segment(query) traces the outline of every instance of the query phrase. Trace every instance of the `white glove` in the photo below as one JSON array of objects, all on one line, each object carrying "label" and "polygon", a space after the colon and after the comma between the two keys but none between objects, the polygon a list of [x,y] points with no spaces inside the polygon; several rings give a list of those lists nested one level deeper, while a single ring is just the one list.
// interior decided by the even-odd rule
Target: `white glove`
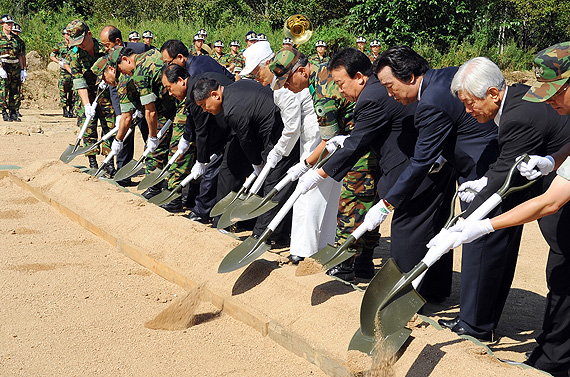
[{"label": "white glove", "polygon": [[443,166],[447,161],[443,156],[439,156],[437,160],[435,161],[430,170],[429,174],[437,173],[441,170]]},{"label": "white glove", "polygon": [[122,141],[115,139],[112,143],[111,147],[111,151],[116,155],[123,149],[123,141]]},{"label": "white glove", "polygon": [[95,116],[96,112],[96,104],[92,105],[91,104],[87,104],[84,106],[85,112],[84,110],[86,118],[91,118],[92,120]]},{"label": "white glove", "polygon": [[115,127],[119,127],[121,118],[122,116],[122,114],[118,115],[116,117],[115,123]]},{"label": "white glove", "polygon": [[287,174],[291,176],[292,181],[296,180],[309,170],[309,167],[306,166],[305,161],[302,161],[292,166],[292,167],[288,169]]},{"label": "white glove", "polygon": [[361,226],[364,226],[368,231],[372,231],[381,224],[392,211],[388,209],[384,203],[384,200],[381,200],[380,202],[371,207],[369,211],[366,213],[365,218]]},{"label": "white glove", "polygon": [[22,83],[24,83],[28,75],[27,71],[28,70],[24,69],[22,71],[21,69],[20,75],[20,79]]},{"label": "white glove", "polygon": [[151,153],[155,151],[157,148],[159,144],[159,139],[155,136],[156,137],[149,136],[147,140],[147,147],[150,151]]},{"label": "white glove", "polygon": [[192,176],[191,180],[195,180],[199,178],[205,173],[207,164],[196,161],[191,170],[190,175]]},{"label": "white glove", "polygon": [[476,193],[469,191],[463,191],[468,188],[479,193],[487,184],[488,180],[485,176],[477,180],[469,181],[465,182],[459,186],[459,191],[458,195],[463,202],[467,203],[471,203],[475,197]]},{"label": "white glove", "polygon": [[105,90],[107,87],[108,86],[106,82],[102,80],[101,80],[98,85],[98,88],[101,90]]},{"label": "white glove", "polygon": [[327,141],[326,142],[326,148],[329,153],[331,153],[338,148],[342,148],[344,145],[345,140],[351,135],[337,135]]},{"label": "white glove", "polygon": [[7,79],[7,72],[2,68],[4,67],[0,67],[0,78],[5,79]]},{"label": "white glove", "polygon": [[139,110],[135,110],[135,111],[132,116],[134,119],[138,119],[143,117],[145,115]]},{"label": "white glove", "polygon": [[263,162],[262,164],[256,165],[252,165],[254,172],[257,176],[259,176],[263,168]]},{"label": "white glove", "polygon": [[273,148],[268,154],[266,164],[272,168],[275,168],[278,162],[282,159],[282,155]]},{"label": "white glove", "polygon": [[64,65],[65,63],[63,59],[60,59],[58,62],[61,68],[64,69]]},{"label": "white glove", "polygon": [[183,137],[181,137],[178,144],[177,149],[179,151],[183,154],[187,152],[190,146],[190,142],[189,142]]},{"label": "white glove", "polygon": [[547,175],[554,170],[555,164],[553,157],[549,155],[544,157],[539,156],[535,155],[531,155],[528,162],[521,162],[517,167],[521,175],[525,177],[529,180],[533,180],[543,175]]},{"label": "white glove", "polygon": [[301,177],[297,185],[297,189],[299,189],[301,194],[304,194],[317,186],[321,181],[326,179],[320,175],[316,169],[312,169]]},{"label": "white glove", "polygon": [[463,244],[472,242],[482,236],[490,233],[496,230],[492,226],[489,218],[477,221],[461,221],[459,222],[448,230],[443,230],[427,244],[428,249],[435,246],[451,235],[455,237],[451,248],[456,248]]}]

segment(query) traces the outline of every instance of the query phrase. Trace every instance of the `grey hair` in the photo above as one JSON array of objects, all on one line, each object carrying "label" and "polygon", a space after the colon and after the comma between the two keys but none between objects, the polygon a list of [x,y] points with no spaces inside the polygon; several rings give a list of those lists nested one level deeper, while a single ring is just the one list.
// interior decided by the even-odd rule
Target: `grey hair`
[{"label": "grey hair", "polygon": [[463,91],[470,95],[481,99],[486,97],[489,88],[494,87],[501,91],[505,90],[506,82],[504,77],[498,66],[486,57],[476,57],[466,62],[460,66],[453,79],[450,88],[453,95],[456,96],[458,91]]},{"label": "grey hair", "polygon": [[272,53],[261,61],[258,65],[260,68],[264,68],[266,65],[267,61],[272,60],[275,55],[275,53]]}]

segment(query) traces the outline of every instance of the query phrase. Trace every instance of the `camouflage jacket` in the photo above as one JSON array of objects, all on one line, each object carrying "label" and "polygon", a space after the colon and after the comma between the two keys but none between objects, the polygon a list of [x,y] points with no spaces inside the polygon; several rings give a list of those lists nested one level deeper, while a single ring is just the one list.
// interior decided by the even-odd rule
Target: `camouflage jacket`
[{"label": "camouflage jacket", "polygon": [[123,82],[129,80],[138,94],[134,95],[140,97],[140,104],[143,106],[154,102],[159,117],[163,117],[172,118],[176,112],[176,106],[174,97],[170,96],[162,84],[162,68],[165,64],[161,58],[161,54],[158,50],[152,49],[144,53],[136,55],[135,60],[135,67],[130,77],[126,76],[119,81],[118,88],[122,112],[134,111],[137,106],[137,102],[133,100],[133,94],[129,98],[129,84]]},{"label": "camouflage jacket", "polygon": [[73,80],[73,86],[75,90],[87,88],[91,92],[95,93],[97,90],[96,85],[97,77],[93,72],[91,68],[98,59],[106,54],[104,47],[97,39],[93,38],[94,48],[94,55],[92,56],[86,51],[76,46],[70,49],[69,58],[69,62],[71,69],[71,73]]},{"label": "camouflage jacket", "polygon": [[11,32],[9,39],[4,33],[0,32],[0,58],[4,59],[13,60],[17,59],[21,56],[25,56],[25,45],[23,41],[18,36]]},{"label": "camouflage jacket", "polygon": [[[71,49],[68,47],[66,41],[62,41],[57,43],[50,54],[50,57],[54,57],[58,59],[62,59],[65,63],[69,64],[70,60],[70,53]],[[61,70],[66,72],[68,71],[63,68],[61,68]]]},{"label": "camouflage jacket", "polygon": [[378,55],[376,55],[372,52],[370,52],[366,54],[369,58],[372,63],[377,59]]},{"label": "camouflage jacket", "polygon": [[316,114],[318,119],[321,136],[323,140],[327,140],[338,134],[348,134],[353,127],[353,114],[355,103],[349,101],[343,97],[338,86],[334,81],[327,68],[326,64],[316,65],[311,64],[311,71],[309,79],[309,89],[313,99]]},{"label": "camouflage jacket", "polygon": [[320,58],[319,54],[316,53],[308,57],[310,63],[314,65],[316,65],[328,63],[328,61],[331,59],[327,56],[322,57],[324,58]]},{"label": "camouflage jacket", "polygon": [[208,51],[207,51],[202,47],[200,51],[200,54],[197,53],[196,49],[194,44],[192,42],[192,44],[189,49],[189,50],[191,54],[196,56],[201,54],[202,55],[209,55]]},{"label": "camouflage jacket", "polygon": [[211,56],[214,60],[215,60],[221,65],[225,67],[229,67],[231,63],[230,61],[229,63],[230,58],[229,58],[228,54],[224,53],[223,52],[221,56],[216,55],[218,54],[214,52]]},{"label": "camouflage jacket", "polygon": [[242,54],[239,53],[235,55],[232,55],[230,52],[228,55],[228,61],[230,65],[233,64],[237,67],[243,68],[245,64],[245,60]]}]

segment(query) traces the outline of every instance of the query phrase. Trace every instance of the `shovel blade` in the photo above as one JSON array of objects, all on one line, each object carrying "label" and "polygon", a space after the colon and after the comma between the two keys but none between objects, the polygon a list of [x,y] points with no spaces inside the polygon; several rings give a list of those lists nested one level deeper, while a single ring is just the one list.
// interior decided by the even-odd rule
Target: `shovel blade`
[{"label": "shovel blade", "polygon": [[351,339],[348,350],[358,350],[371,356],[373,352],[377,352],[382,358],[390,358],[397,352],[406,341],[411,333],[409,328],[404,327],[398,331],[387,336],[377,341],[374,336],[364,335],[359,328]]},{"label": "shovel blade", "polygon": [[240,206],[236,207],[231,211],[230,218],[231,223],[227,225],[230,225],[239,221],[249,220],[257,217],[267,212],[275,207],[278,203],[270,200],[265,202],[264,199],[256,195],[253,195],[245,201]]},{"label": "shovel blade", "polygon": [[117,181],[121,180],[126,179],[134,175],[143,167],[143,163],[141,159],[140,161],[131,160],[131,161],[124,165],[116,172],[115,176],[115,180]]},{"label": "shovel blade", "polygon": [[342,252],[323,264],[323,270],[327,270],[349,259],[355,255],[356,255],[356,253],[351,251],[342,251]]},{"label": "shovel blade", "polygon": [[242,243],[227,254],[220,264],[218,269],[218,273],[227,273],[238,269],[247,265],[256,259],[266,251],[270,249],[270,245],[268,245],[262,237],[258,239],[250,236]]},{"label": "shovel blade", "polygon": [[220,215],[224,213],[233,202],[238,199],[239,193],[237,192],[232,191],[228,194],[218,202],[215,204],[210,213],[210,217],[215,217]]},{"label": "shovel blade", "polygon": [[162,170],[157,168],[152,172],[147,175],[139,184],[137,187],[138,190],[143,190],[148,189],[148,188],[157,184],[169,176],[169,174],[168,170],[162,169]]},{"label": "shovel blade", "polygon": [[246,194],[242,194],[237,196],[232,203],[230,203],[222,214],[218,222],[217,228],[220,229],[226,228],[234,223],[231,219],[231,214],[235,208],[241,206],[246,197]]},{"label": "shovel blade", "polygon": [[165,204],[181,196],[182,194],[179,190],[173,189],[175,190],[165,190],[163,191],[159,194],[150,198],[148,201],[158,206]]},{"label": "shovel blade", "polygon": [[68,163],[72,161],[77,155],[73,153],[77,150],[76,145],[71,145],[70,143],[61,155],[60,158],[61,161],[67,164]]}]

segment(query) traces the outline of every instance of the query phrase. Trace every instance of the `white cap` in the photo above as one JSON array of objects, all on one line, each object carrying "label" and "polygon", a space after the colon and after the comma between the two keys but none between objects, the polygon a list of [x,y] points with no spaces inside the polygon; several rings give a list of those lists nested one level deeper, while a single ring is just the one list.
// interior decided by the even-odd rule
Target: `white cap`
[{"label": "white cap", "polygon": [[242,70],[240,75],[245,75],[249,74],[262,62],[270,57],[273,53],[269,42],[265,41],[259,41],[246,49],[243,53],[245,60],[245,66]]}]

